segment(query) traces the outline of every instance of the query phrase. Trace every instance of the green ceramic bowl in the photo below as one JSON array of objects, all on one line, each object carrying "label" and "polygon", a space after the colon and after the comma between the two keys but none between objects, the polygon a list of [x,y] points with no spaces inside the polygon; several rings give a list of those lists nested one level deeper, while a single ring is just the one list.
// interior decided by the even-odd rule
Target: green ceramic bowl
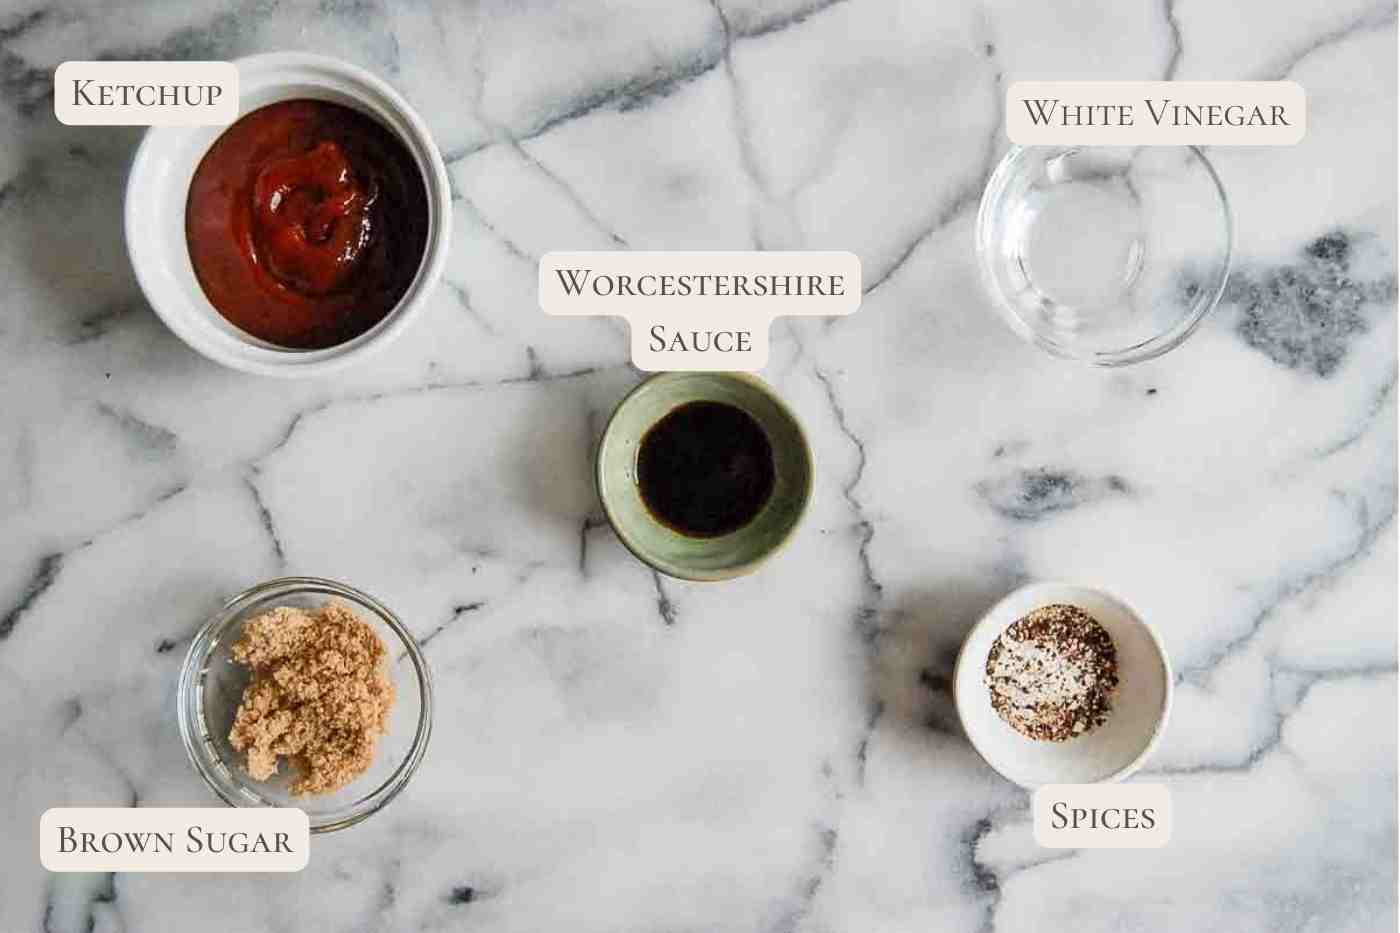
[{"label": "green ceramic bowl", "polygon": [[[659,374],[638,385],[616,408],[600,440],[596,461],[596,479],[599,496],[610,523],[625,546],[640,560],[668,576],[697,581],[719,581],[749,573],[782,547],[798,525],[810,496],[813,472],[811,452],[798,420],[767,384],[755,377],[739,373],[684,372]],[[743,409],[761,425],[773,450],[776,477],[773,492],[760,512],[742,528],[722,536],[703,538],[685,536],[659,521],[644,503],[637,482],[637,455],[642,438],[651,427],[677,406],[696,401],[724,402]]]}]

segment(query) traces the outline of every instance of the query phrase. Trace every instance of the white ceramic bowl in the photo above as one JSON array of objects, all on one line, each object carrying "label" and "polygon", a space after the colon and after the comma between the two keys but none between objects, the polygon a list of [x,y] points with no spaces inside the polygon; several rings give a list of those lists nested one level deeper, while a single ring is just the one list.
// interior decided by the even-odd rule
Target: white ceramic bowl
[{"label": "white ceramic bowl", "polygon": [[[1154,630],[1125,602],[1098,589],[1061,583],[1035,583],[1016,590],[999,602],[974,626],[963,645],[954,671],[954,697],[960,718],[970,742],[991,767],[1011,781],[1026,787],[1060,783],[1093,783],[1123,780],[1137,770],[1154,748],[1166,724],[1172,699],[1172,674],[1166,653]],[[1062,742],[1037,741],[1020,735],[994,711],[984,677],[987,657],[996,638],[1010,625],[1033,610],[1055,603],[1071,604],[1085,610],[1103,626],[1115,644],[1119,669],[1119,689],[1106,723],[1087,734]]]},{"label": "white ceramic bowl", "polygon": [[331,101],[365,112],[399,136],[414,157],[427,189],[429,219],[427,242],[417,274],[395,308],[371,330],[332,348],[300,350],[279,347],[240,331],[223,318],[207,299],[195,275],[185,236],[186,199],[193,174],[204,154],[226,127],[154,127],[148,130],[133,160],[126,189],[125,228],[128,250],[138,280],[151,306],[177,336],[203,356],[235,369],[263,375],[296,377],[321,374],[361,358],[398,337],[420,311],[442,271],[450,240],[451,196],[445,165],[425,123],[396,91],[369,72],[333,58],[297,52],[282,52],[237,59],[240,84],[240,115],[281,100],[307,98]]}]

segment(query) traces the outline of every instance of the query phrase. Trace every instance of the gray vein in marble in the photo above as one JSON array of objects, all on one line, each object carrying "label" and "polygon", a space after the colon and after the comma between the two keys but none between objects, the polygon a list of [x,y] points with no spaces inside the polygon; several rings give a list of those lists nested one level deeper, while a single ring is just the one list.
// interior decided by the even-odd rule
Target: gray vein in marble
[{"label": "gray vein in marble", "polygon": [[410,397],[444,391],[483,391],[519,385],[552,383],[586,377],[631,367],[629,363],[581,367],[559,372],[534,371],[527,353],[527,372],[523,375],[490,380],[448,380],[423,382],[401,388],[344,395],[330,398],[293,412],[283,433],[275,442],[248,461],[248,466],[256,471],[263,463],[287,445],[307,418],[344,405],[369,404],[383,400]]},{"label": "gray vein in marble", "polygon": [[25,159],[19,166],[13,176],[5,182],[3,188],[0,188],[0,208],[35,194],[44,193],[48,186],[48,179],[43,166],[37,159]]},{"label": "gray vein in marble", "polygon": [[508,128],[489,119],[482,104],[482,96],[487,80],[480,55],[473,58],[476,86],[473,105],[477,120],[491,133],[493,142],[504,142],[518,158],[562,193],[565,198],[588,222],[611,240],[614,245],[624,248],[628,246],[626,240],[608,226],[594,208],[588,204],[579,192],[561,176],[547,166],[524,146],[521,140],[511,133]]},{"label": "gray vein in marble", "polygon": [[437,626],[430,632],[423,636],[416,639],[420,648],[426,648],[428,644],[449,629],[464,616],[479,611],[485,607],[486,603],[478,600],[457,605],[453,607],[450,618]]},{"label": "gray vein in marble", "polygon": [[988,835],[999,828],[998,823],[1013,815],[1023,823],[1029,812],[1023,804],[997,809],[974,823],[961,837],[964,858],[970,877],[970,883],[975,895],[985,900],[982,921],[978,929],[982,933],[993,933],[997,929],[996,916],[1007,882],[1014,876],[1042,866],[1078,857],[1079,850],[1038,850],[1041,855],[998,869],[987,863],[980,857],[979,848]]},{"label": "gray vein in marble", "polygon": [[310,416],[326,410],[334,404],[334,400],[328,400],[293,412],[286,427],[278,439],[260,453],[249,460],[248,467],[254,474],[261,471],[261,464],[286,447],[305,419]]},{"label": "gray vein in marble", "polygon": [[845,412],[838,399],[833,381],[828,374],[819,367],[814,367],[813,372],[823,389],[838,428],[855,449],[857,461],[851,476],[842,486],[842,495],[856,517],[855,527],[859,537],[857,557],[864,598],[856,613],[856,628],[863,641],[870,644],[878,633],[877,619],[884,588],[877,578],[868,552],[874,536],[874,525],[855,491],[863,478],[868,461],[866,446],[850,426]]},{"label": "gray vein in marble", "polygon": [[[592,225],[610,239],[614,245],[625,248],[629,245],[624,238],[605,223],[597,212],[572,185],[556,172],[547,166],[524,146],[523,142],[505,126],[489,118],[483,105],[483,94],[488,79],[482,64],[482,56],[473,57],[473,65],[476,82],[473,98],[473,111],[477,119],[492,137],[489,143],[505,143],[517,157],[561,192],[567,201]],[[472,149],[463,151],[447,159],[448,163],[485,148],[487,144],[482,144]]]},{"label": "gray vein in marble", "polygon": [[994,449],[991,455],[993,459],[999,459],[1010,454],[1016,454],[1027,450],[1030,446],[1028,441],[1024,440],[1014,440],[998,444]]},{"label": "gray vein in marble", "polygon": [[[935,211],[929,223],[913,236],[895,255],[892,261],[871,279],[863,283],[863,295],[869,295],[888,282],[900,271],[919,248],[968,211],[980,203],[982,192],[996,167],[1002,132],[1002,120],[994,120],[986,138],[983,155],[978,171],[955,189],[949,199]],[[993,87],[995,112],[999,113],[1002,107],[1004,72],[997,66]],[[984,46],[986,56],[991,60],[996,55],[995,42],[987,41]]]},{"label": "gray vein in marble", "polygon": [[1231,761],[1204,762],[1192,765],[1143,768],[1139,776],[1175,777],[1197,775],[1247,774],[1279,747],[1287,715],[1275,712],[1273,722],[1266,737],[1246,753],[1244,757]]},{"label": "gray vein in marble", "polygon": [[50,15],[51,10],[41,8],[20,14],[10,23],[0,27],[0,43],[10,41],[22,35],[43,21]]},{"label": "gray vein in marble", "polygon": [[278,0],[246,0],[234,7],[218,13],[204,23],[183,27],[150,44],[105,49],[94,57],[106,61],[198,61],[225,60],[241,54],[244,41],[248,36],[248,25],[264,20],[277,10]]},{"label": "gray vein in marble", "polygon": [[657,613],[663,624],[668,627],[675,625],[677,620],[677,610],[675,604],[666,592],[660,573],[652,569],[651,574],[656,595],[656,605]]},{"label": "gray vein in marble", "polygon": [[588,574],[588,559],[589,537],[591,532],[608,524],[606,520],[599,516],[588,515],[580,521],[579,540],[579,559],[578,566],[580,575],[586,578]]},{"label": "gray vein in marble", "polygon": [[441,280],[442,284],[455,299],[464,312],[484,331],[490,336],[500,336],[500,331],[484,312],[475,306],[471,298],[469,289],[465,285],[452,281],[444,276]]},{"label": "gray vein in marble", "polygon": [[[1320,683],[1394,676],[1400,669],[1394,664],[1373,664],[1351,666],[1318,668],[1301,666],[1294,664],[1275,664],[1270,667],[1274,675],[1293,675],[1302,679],[1301,693],[1305,694],[1307,690]],[[1303,697],[1300,693],[1292,704],[1296,707]]]},{"label": "gray vein in marble", "polygon": [[64,561],[64,554],[56,552],[47,554],[40,558],[35,570],[24,587],[19,601],[0,620],[0,641],[7,639],[13,632],[20,619],[28,612],[54,583],[58,576]]},{"label": "gray vein in marble", "polygon": [[523,141],[539,137],[561,126],[605,109],[612,108],[624,113],[646,107],[657,99],[665,98],[712,70],[719,64],[721,57],[712,50],[699,50],[690,57],[667,67],[654,68],[650,73],[630,77],[616,84],[596,90],[574,103],[563,111],[544,119],[517,137]]},{"label": "gray vein in marble", "polygon": [[1040,467],[1032,469],[1021,469],[994,479],[981,480],[974,488],[979,497],[996,512],[1005,518],[1021,522],[1038,521],[1054,513],[1080,507],[1113,496],[1131,494],[1131,488],[1124,478],[1112,474],[1100,477],[1092,477],[1070,469]]},{"label": "gray vein in marble", "polygon": [[605,223],[595,209],[586,201],[578,190],[557,173],[528,151],[520,141],[511,136],[507,136],[506,141],[510,148],[528,165],[560,191],[567,201],[577,209],[589,223],[605,235],[616,247],[629,248],[628,241]]},{"label": "gray vein in marble", "polygon": [[1042,866],[1074,858],[1079,854],[1079,850],[1042,850],[1043,854],[1038,857],[1020,860],[1000,870],[994,870],[978,859],[983,871],[995,875],[999,886],[1003,884],[1013,875],[1028,871]]},{"label": "gray vein in marble", "polygon": [[489,141],[451,147],[445,146],[441,147],[440,151],[445,164],[449,169],[449,182],[453,192],[454,200],[458,199],[455,184],[451,183],[451,167],[460,162],[490,147],[493,143]]},{"label": "gray vein in marble", "polygon": [[1364,438],[1377,423],[1381,415],[1393,408],[1397,381],[1397,373],[1393,370],[1390,377],[1379,389],[1374,392],[1358,425],[1339,439],[1317,450],[1311,457],[1315,460],[1322,460],[1348,449]]},{"label": "gray vein in marble", "polygon": [[994,933],[996,909],[1001,897],[1001,882],[996,873],[985,866],[978,860],[977,849],[984,837],[992,831],[993,825],[991,816],[979,818],[961,837],[960,844],[975,896],[984,902],[982,923],[979,927],[979,933]]},{"label": "gray vein in marble", "polygon": [[525,348],[527,363],[527,370],[526,381],[533,382],[538,381],[547,377],[547,373],[539,358],[538,353],[533,346],[527,345]]},{"label": "gray vein in marble", "polygon": [[60,732],[60,738],[75,732],[115,777],[119,779],[125,792],[126,806],[134,808],[140,806],[142,797],[130,773],[117,763],[107,748],[87,735],[79,724],[85,713],[81,695],[72,698],[67,704],[68,714]]},{"label": "gray vein in marble", "polygon": [[[856,491],[864,476],[868,461],[866,444],[853,430],[837,394],[833,379],[818,366],[813,366],[813,373],[823,389],[838,429],[854,448],[856,455],[856,465],[848,480],[842,484],[842,495],[855,517],[855,529],[858,533],[857,568],[861,585],[861,598],[854,613],[854,629],[868,655],[872,655],[881,631],[879,617],[884,598],[884,587],[877,577],[870,554],[875,527]],[[863,732],[857,741],[854,754],[857,781],[863,784],[871,739],[884,711],[884,704],[877,695],[869,700]]]},{"label": "gray vein in marble", "polygon": [[[698,53],[690,59],[664,67],[654,68],[650,73],[628,77],[616,83],[589,91],[567,103],[563,109],[542,118],[512,137],[516,142],[525,142],[542,136],[559,127],[609,108],[625,112],[643,107],[655,99],[668,96],[680,87],[709,72],[718,64],[718,58],[708,58]],[[499,140],[487,139],[476,143],[453,149],[445,159],[449,164],[466,159],[497,144]]]},{"label": "gray vein in marble", "polygon": [[1206,658],[1177,668],[1177,680],[1208,687],[1208,677],[1223,662],[1248,647],[1279,610],[1290,601],[1318,587],[1335,581],[1350,567],[1368,554],[1378,539],[1394,522],[1396,515],[1396,496],[1393,488],[1384,497],[1389,509],[1383,514],[1372,520],[1370,507],[1364,499],[1357,499],[1354,508],[1358,532],[1354,545],[1344,553],[1301,575],[1279,582],[1265,604],[1258,609],[1245,630],[1211,652]]},{"label": "gray vein in marble", "polygon": [[1397,17],[1397,6],[1392,3],[1384,3],[1363,12],[1352,20],[1315,38],[1264,71],[1263,76],[1256,80],[1281,80],[1287,78],[1298,65],[1317,52],[1346,41],[1361,33],[1394,25]]},{"label": "gray vein in marble", "polygon": [[66,703],[66,715],[63,722],[58,731],[59,736],[63,737],[75,726],[84,713],[80,696],[75,696]]},{"label": "gray vein in marble", "polygon": [[[560,109],[536,121],[524,130],[513,135],[513,139],[521,143],[540,137],[561,126],[606,109],[626,112],[643,108],[658,99],[668,97],[680,88],[703,76],[722,64],[724,55],[722,47],[707,46],[678,61],[587,91],[568,102]],[[809,18],[848,0],[822,0],[801,9],[769,19],[744,24],[734,29],[733,38],[739,40],[769,36],[807,22]],[[496,144],[497,140],[488,139],[475,144],[455,148],[445,160],[450,163],[466,159]]]},{"label": "gray vein in marble", "polygon": [[18,491],[16,512],[29,508],[34,503],[36,474],[35,427],[29,424],[21,425],[15,447],[15,459]]},{"label": "gray vein in marble", "polygon": [[402,50],[397,36],[393,30],[383,28],[389,8],[385,3],[372,0],[320,0],[319,9],[323,15],[336,16],[344,20],[350,20],[362,35],[374,40],[377,60],[391,76],[398,76],[402,70]]},{"label": "gray vein in marble", "polygon": [[21,116],[28,117],[39,111],[53,96],[51,75],[48,69],[33,66],[6,46],[49,19],[52,10],[41,8],[19,16],[14,21],[0,28],[0,91],[0,98],[11,100]]},{"label": "gray vein in marble", "polygon": [[86,933],[93,933],[98,923],[99,908],[105,906],[114,907],[117,901],[116,876],[114,872],[61,874],[53,876],[48,883],[46,901],[41,923],[44,933],[67,933],[74,928],[60,928],[55,926],[55,907],[63,889],[72,890],[82,899],[81,914],[82,930]]},{"label": "gray vein in marble", "polygon": [[[753,140],[748,128],[750,121],[744,89],[738,80],[733,63],[733,47],[735,39],[735,32],[720,0],[709,0],[719,22],[723,37],[722,65],[725,77],[730,89],[731,114],[742,168],[760,197],[767,194],[768,187],[760,167]],[[759,205],[751,205],[750,234],[753,248],[760,250],[765,248],[759,229],[758,215]]]},{"label": "gray vein in marble", "polygon": [[830,826],[818,826],[818,854],[815,860],[816,869],[801,882],[797,902],[791,909],[784,912],[770,928],[770,933],[796,933],[805,918],[809,915],[812,905],[833,868],[839,832]]},{"label": "gray vein in marble", "polygon": [[399,899],[400,878],[403,873],[403,857],[393,856],[382,864],[382,877],[378,883],[378,895],[372,907],[373,915],[361,929],[370,930],[386,930],[395,928],[390,921],[392,912]]},{"label": "gray vein in marble", "polygon": [[[1255,268],[1240,268],[1231,278],[1221,302],[1240,309],[1235,332],[1249,346],[1283,367],[1304,371],[1325,379],[1334,374],[1345,361],[1352,343],[1371,329],[1370,314],[1382,306],[1394,306],[1396,283],[1393,273],[1365,281],[1351,274],[1356,235],[1345,230],[1335,230],[1315,239],[1301,250],[1298,263]],[[1197,285],[1188,280],[1186,292]]]},{"label": "gray vein in marble", "polygon": [[538,265],[539,258],[526,250],[507,236],[487,218],[478,205],[453,185],[453,199],[467,208],[477,222],[511,254],[522,261],[532,265]]},{"label": "gray vein in marble", "polygon": [[1163,80],[1174,80],[1184,49],[1181,25],[1177,17],[1175,8],[1177,0],[1162,0],[1163,16],[1171,37],[1171,47],[1166,67],[1164,71]]},{"label": "gray vein in marble", "polygon": [[1302,679],[1288,710],[1281,709],[1275,702],[1268,731],[1243,757],[1234,760],[1206,761],[1197,764],[1144,769],[1141,775],[1175,776],[1197,775],[1246,774],[1283,746],[1284,730],[1293,713],[1317,684],[1332,681],[1362,679],[1396,675],[1396,665],[1384,665],[1349,668],[1321,669],[1307,669],[1276,665],[1269,663],[1269,681],[1274,682],[1280,674],[1300,675]]},{"label": "gray vein in marble", "polygon": [[176,649],[184,647],[191,643],[205,624],[205,620],[201,619],[191,624],[187,632],[177,636],[160,638],[155,645],[155,653],[159,655],[169,654]]},{"label": "gray vein in marble", "polygon": [[181,481],[160,492],[146,505],[112,523],[66,550],[53,551],[38,557],[36,569],[23,588],[19,601],[0,618],[0,641],[7,639],[21,620],[56,582],[64,564],[71,555],[91,546],[102,537],[129,524],[140,520],[187,489],[189,485]]},{"label": "gray vein in marble", "polygon": [[113,421],[122,432],[128,437],[142,450],[156,456],[163,456],[174,452],[178,444],[178,437],[173,431],[146,421],[129,412],[118,409],[103,402],[97,402],[96,409],[101,415]]},{"label": "gray vein in marble", "polygon": [[143,299],[137,293],[129,298],[114,301],[77,320],[74,334],[68,341],[69,345],[79,345],[99,340],[112,331],[117,324],[131,316],[135,312],[143,310],[147,307]]},{"label": "gray vein in marble", "polygon": [[815,15],[850,0],[817,0],[804,6],[764,19],[760,14],[756,19],[740,21],[735,27],[737,34],[743,38],[757,38],[773,34],[804,23]]},{"label": "gray vein in marble", "polygon": [[[286,556],[284,548],[279,536],[271,513],[252,475],[245,475],[242,481],[252,497],[260,525],[270,541],[273,554],[279,567],[286,567]],[[249,472],[256,474],[256,468],[252,468]]]},{"label": "gray vein in marble", "polygon": [[885,708],[883,701],[877,698],[870,705],[864,725],[863,733],[856,746],[855,757],[856,774],[859,781],[863,783],[868,761],[870,744],[873,738],[876,727],[884,714]]}]

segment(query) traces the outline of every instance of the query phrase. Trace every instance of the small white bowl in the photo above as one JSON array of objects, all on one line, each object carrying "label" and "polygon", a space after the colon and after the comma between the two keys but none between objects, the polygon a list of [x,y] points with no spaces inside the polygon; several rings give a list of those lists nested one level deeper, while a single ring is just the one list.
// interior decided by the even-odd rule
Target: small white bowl
[{"label": "small white bowl", "polygon": [[151,306],[177,336],[202,355],[229,367],[256,374],[289,377],[319,375],[357,360],[397,338],[421,309],[442,271],[448,250],[451,221],[451,194],[445,165],[425,123],[391,86],[363,69],[332,58],[299,52],[280,52],[238,59],[241,116],[268,104],[289,99],[320,99],[352,107],[376,119],[401,138],[416,161],[428,193],[428,240],[416,275],[395,308],[372,329],[342,344],[319,350],[294,350],[270,344],[233,327],[211,304],[196,278],[186,241],[185,218],[188,189],[200,160],[226,127],[152,127],[146,134],[131,165],[126,191],[125,230],[128,249],[137,279]]},{"label": "small white bowl", "polygon": [[[1031,584],[1014,591],[992,608],[970,631],[959,654],[954,673],[954,699],[964,729],[973,747],[995,771],[1021,786],[1034,787],[1046,784],[1115,782],[1128,777],[1141,766],[1160,738],[1169,714],[1172,697],[1172,673],[1166,653],[1154,630],[1128,605],[1112,595],[1093,588],[1053,582]],[[993,708],[985,677],[986,659],[997,637],[1019,619],[1038,608],[1057,603],[1071,604],[1089,613],[1110,634],[1117,652],[1119,687],[1106,723],[1089,733],[1063,742],[1038,741],[1025,737],[1008,725]]]}]

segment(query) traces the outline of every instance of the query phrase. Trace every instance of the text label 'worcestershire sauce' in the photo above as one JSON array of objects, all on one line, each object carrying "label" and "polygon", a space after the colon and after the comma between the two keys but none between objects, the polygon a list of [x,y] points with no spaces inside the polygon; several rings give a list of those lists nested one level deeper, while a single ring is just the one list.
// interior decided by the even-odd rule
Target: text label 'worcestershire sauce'
[{"label": "text label 'worcestershire sauce'", "polygon": [[269,104],[238,119],[214,142],[194,173],[186,206],[186,237],[194,270],[204,292],[218,312],[242,331],[278,346],[296,349],[320,349],[343,343],[373,328],[396,306],[415,277],[426,248],[429,212],[425,183],[411,152],[393,132],[359,111],[327,101],[300,99]]},{"label": "text label 'worcestershire sauce'", "polygon": [[754,519],[767,503],[774,490],[776,471],[771,443],[761,426],[749,413],[736,406],[714,401],[694,401],[676,407],[651,427],[642,438],[637,459],[638,484],[643,501],[656,518],[683,535],[700,538],[718,537],[736,531]]}]

